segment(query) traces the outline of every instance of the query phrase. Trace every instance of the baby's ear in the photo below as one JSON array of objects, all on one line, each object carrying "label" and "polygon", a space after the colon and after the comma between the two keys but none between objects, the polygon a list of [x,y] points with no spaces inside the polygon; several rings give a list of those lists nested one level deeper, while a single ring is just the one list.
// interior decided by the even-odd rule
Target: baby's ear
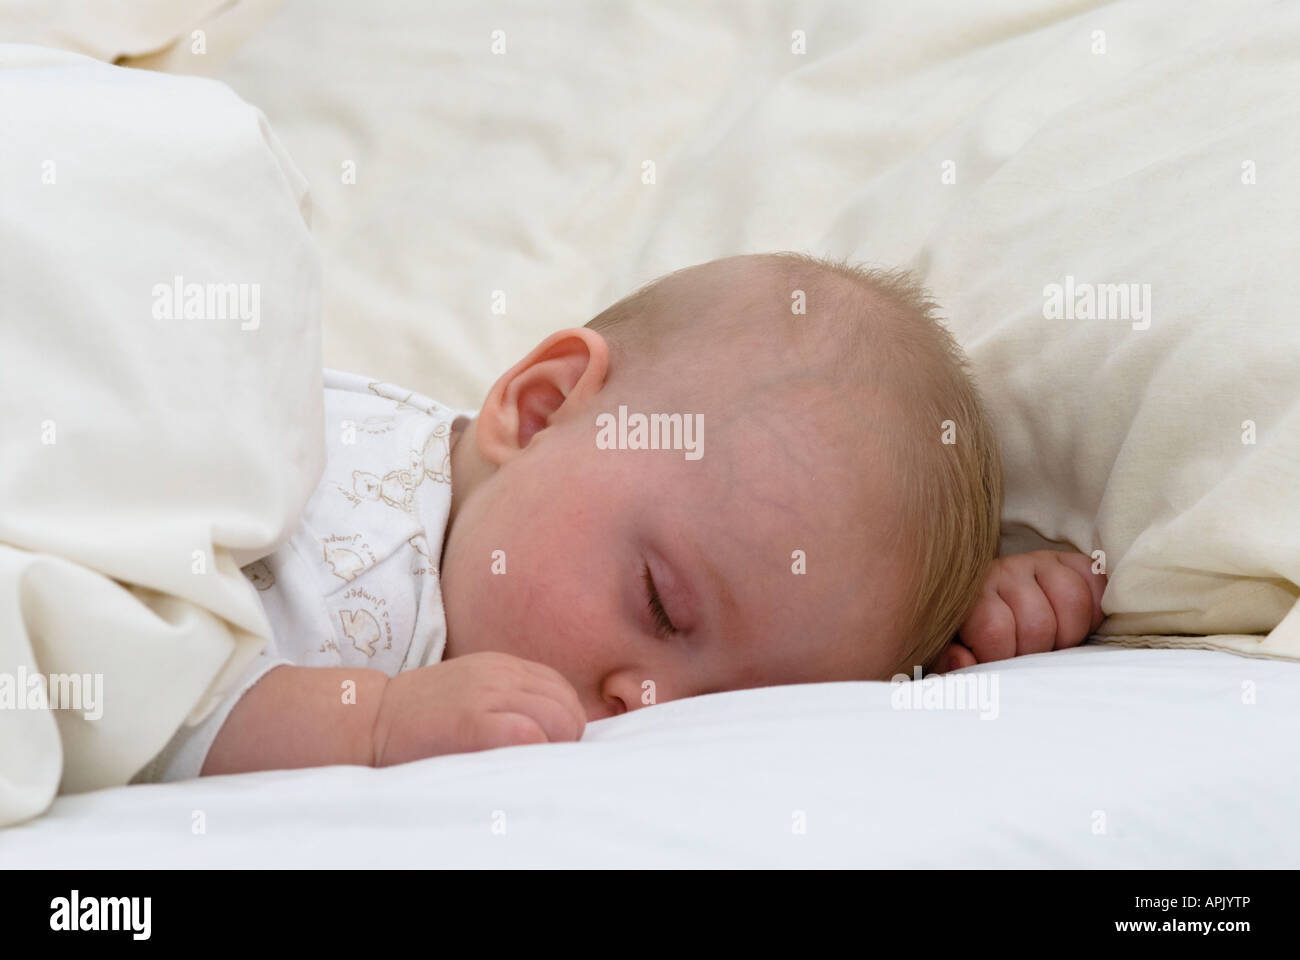
[{"label": "baby's ear", "polygon": [[549,336],[497,380],[485,400],[477,422],[476,439],[479,451],[488,462],[500,466],[523,451],[535,436],[559,418],[581,406],[604,386],[608,370],[608,345],[600,334],[583,327],[559,331]]}]

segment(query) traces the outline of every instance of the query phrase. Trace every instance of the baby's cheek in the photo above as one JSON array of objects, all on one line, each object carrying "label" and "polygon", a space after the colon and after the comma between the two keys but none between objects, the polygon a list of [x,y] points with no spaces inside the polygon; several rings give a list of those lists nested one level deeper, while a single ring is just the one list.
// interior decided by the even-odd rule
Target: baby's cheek
[{"label": "baby's cheek", "polygon": [[602,663],[602,646],[617,639],[618,631],[612,548],[600,544],[589,528],[569,527],[550,530],[544,541],[528,551],[529,559],[509,597],[503,599],[504,613],[511,625],[513,653],[555,668],[574,682]]},{"label": "baby's cheek", "polygon": [[503,652],[528,659],[539,659],[539,638],[544,635],[554,592],[552,562],[534,530],[516,528],[511,530],[491,524],[470,552],[480,554],[476,563],[473,557],[464,558],[473,565],[467,585],[472,584],[466,598],[456,598],[459,603],[469,600],[458,618],[473,637],[474,652],[489,651]]},{"label": "baby's cheek", "polygon": [[[596,638],[608,635],[615,625],[618,578],[628,564],[627,536],[616,519],[627,514],[618,501],[620,488],[603,483],[583,485],[574,479],[583,475],[572,462],[557,473],[546,459],[535,468],[507,476],[479,515],[472,518],[474,531],[457,563],[469,592],[457,619],[472,636],[474,651],[495,650],[543,663],[567,675],[596,661]],[[469,642],[457,644],[457,649],[468,653]]]},{"label": "baby's cheek", "polygon": [[580,574],[552,553],[542,553],[524,570],[507,595],[502,598],[502,617],[507,621],[513,650],[517,655],[549,665],[564,672],[571,652],[582,630],[586,612]]}]

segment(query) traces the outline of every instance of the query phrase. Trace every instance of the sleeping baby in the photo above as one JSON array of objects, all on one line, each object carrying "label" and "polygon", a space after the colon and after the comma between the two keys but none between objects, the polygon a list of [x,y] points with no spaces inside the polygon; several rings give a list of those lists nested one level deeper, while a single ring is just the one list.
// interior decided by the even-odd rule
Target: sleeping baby
[{"label": "sleeping baby", "polygon": [[587,722],[673,699],[767,685],[890,678],[1076,645],[1099,626],[1105,579],[1086,556],[1050,551],[997,558],[1003,480],[997,443],[958,346],[934,317],[934,305],[908,276],[786,253],[728,258],[669,273],[608,308],[583,327],[555,332],[497,380],[477,413],[452,409],[417,393],[330,370],[325,373],[326,468],[298,526],[277,551],[245,568],[270,621],[273,637],[224,702],[201,723],[181,728],[143,777],[157,779],[334,764],[389,765],[450,753],[580,738]]}]

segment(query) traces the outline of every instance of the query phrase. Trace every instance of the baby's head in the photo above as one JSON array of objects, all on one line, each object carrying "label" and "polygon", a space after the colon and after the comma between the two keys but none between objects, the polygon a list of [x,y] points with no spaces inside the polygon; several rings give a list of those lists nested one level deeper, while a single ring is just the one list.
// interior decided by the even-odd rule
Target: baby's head
[{"label": "baby's head", "polygon": [[556,332],[499,379],[452,452],[453,514],[443,553],[442,586],[448,626],[448,658],[492,649],[548,664],[574,684],[590,720],[651,703],[723,690],[788,683],[883,679],[932,664],[976,598],[985,567],[997,552],[1002,486],[998,446],[958,346],[933,317],[931,301],[903,273],[865,270],[792,253],[733,257],[677,271],[647,285],[579,328]]}]

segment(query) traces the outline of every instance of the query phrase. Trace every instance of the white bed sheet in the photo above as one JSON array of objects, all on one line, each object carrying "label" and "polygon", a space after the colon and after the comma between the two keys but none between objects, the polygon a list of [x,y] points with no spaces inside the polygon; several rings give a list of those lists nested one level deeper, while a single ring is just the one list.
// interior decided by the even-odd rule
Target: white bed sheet
[{"label": "white bed sheet", "polygon": [[[957,675],[997,674],[999,716],[983,721],[975,711],[893,710],[889,684],[843,683],[733,692],[668,703],[591,724],[581,743],[519,747],[434,759],[383,770],[337,767],[128,787],[59,798],[46,816],[0,834],[0,867],[963,867],[1300,867],[1295,805],[1300,779],[1300,665],[1207,651],[1141,650],[1091,646],[971,668]],[[794,831],[798,810],[806,817],[806,834]],[[198,810],[206,832],[193,832]]]}]

